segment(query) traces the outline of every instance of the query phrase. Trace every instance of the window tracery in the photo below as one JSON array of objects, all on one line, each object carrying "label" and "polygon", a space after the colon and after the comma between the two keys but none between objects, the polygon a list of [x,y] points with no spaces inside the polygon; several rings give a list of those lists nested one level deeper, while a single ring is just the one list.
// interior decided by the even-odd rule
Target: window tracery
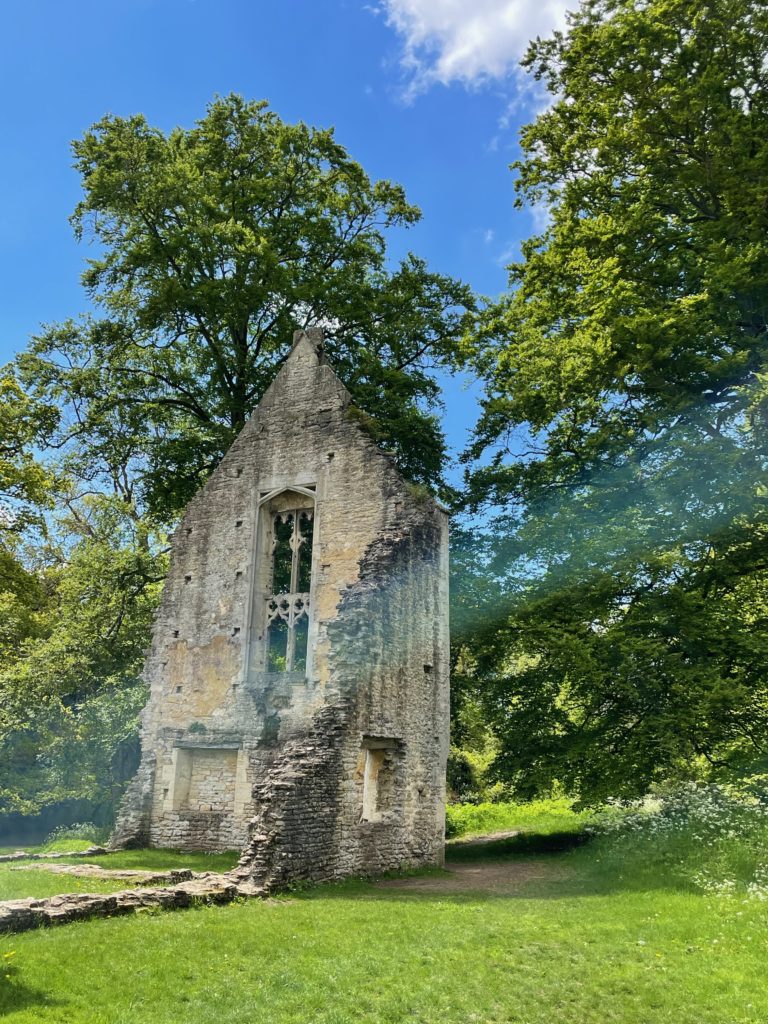
[{"label": "window tracery", "polygon": [[266,601],[266,669],[271,672],[302,671],[306,669],[309,625],[311,572],[314,523],[314,509],[310,507],[293,507],[272,512],[271,535],[271,579]]}]

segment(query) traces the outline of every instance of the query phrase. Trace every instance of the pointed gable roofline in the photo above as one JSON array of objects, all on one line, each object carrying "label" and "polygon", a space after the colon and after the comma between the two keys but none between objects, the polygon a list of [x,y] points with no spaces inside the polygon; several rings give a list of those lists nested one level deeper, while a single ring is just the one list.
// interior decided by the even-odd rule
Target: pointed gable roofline
[{"label": "pointed gable roofline", "polygon": [[317,358],[318,365],[324,363],[324,330],[320,327],[312,327],[308,328],[294,330],[292,348],[288,358],[301,346],[302,348],[310,347]]}]

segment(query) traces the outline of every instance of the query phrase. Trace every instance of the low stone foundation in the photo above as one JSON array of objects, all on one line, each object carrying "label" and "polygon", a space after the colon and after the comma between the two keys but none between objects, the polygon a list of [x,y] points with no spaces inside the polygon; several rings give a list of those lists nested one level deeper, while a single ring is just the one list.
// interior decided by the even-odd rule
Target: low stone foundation
[{"label": "low stone foundation", "polygon": [[53,860],[65,858],[74,858],[100,856],[110,853],[111,851],[103,847],[97,846],[92,846],[83,851],[69,852],[31,853],[21,850],[16,851],[12,854],[0,855],[0,863],[5,862],[23,861],[31,860],[35,861],[44,860]]},{"label": "low stone foundation", "polygon": [[65,894],[42,899],[30,898],[0,902],[0,933],[20,932],[46,925],[63,924],[95,917],[108,917],[131,913],[144,909],[156,908],[169,910],[187,908],[201,904],[223,904],[242,897],[252,898],[263,895],[261,891],[248,886],[240,885],[226,875],[205,873],[173,886],[125,890],[109,894]]},{"label": "low stone foundation", "polygon": [[[92,879],[124,881],[131,881],[139,885],[176,884],[194,879],[195,873],[190,869],[171,869],[156,871],[137,869],[107,869],[95,864],[62,865],[42,863],[37,863],[34,869],[38,871],[42,870],[52,873]],[[28,865],[17,865],[9,870],[18,871],[28,870]]]}]

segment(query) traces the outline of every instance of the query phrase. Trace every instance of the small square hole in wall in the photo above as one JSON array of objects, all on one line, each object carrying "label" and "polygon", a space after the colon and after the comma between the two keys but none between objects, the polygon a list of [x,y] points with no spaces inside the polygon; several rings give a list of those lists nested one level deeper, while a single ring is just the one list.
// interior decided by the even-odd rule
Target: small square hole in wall
[{"label": "small square hole in wall", "polygon": [[193,528],[189,527],[185,530],[187,536],[191,535],[193,531]]},{"label": "small square hole in wall", "polygon": [[179,695],[182,691],[182,687],[181,685],[177,685],[175,688],[175,692]]},{"label": "small square hole in wall", "polygon": [[191,582],[192,578],[191,574],[187,574],[189,575],[185,575],[184,580],[187,584]]},{"label": "small square hole in wall", "polygon": [[243,520],[236,520],[235,526],[238,528],[243,526]]},{"label": "small square hole in wall", "polygon": [[232,635],[234,636],[240,633],[240,627],[234,627],[232,631]]},{"label": "small square hole in wall", "polygon": [[172,634],[174,638],[178,638],[179,636],[179,630],[177,629],[175,630],[173,630],[173,634]]},{"label": "small square hole in wall", "polygon": [[241,570],[237,570],[235,574],[235,578],[237,579],[241,578],[243,574]]},{"label": "small square hole in wall", "polygon": [[238,689],[238,684],[232,684],[232,688],[233,694],[236,694]]},{"label": "small square hole in wall", "polygon": [[423,668],[425,674],[430,674],[432,671],[433,666],[430,664],[424,664]]}]

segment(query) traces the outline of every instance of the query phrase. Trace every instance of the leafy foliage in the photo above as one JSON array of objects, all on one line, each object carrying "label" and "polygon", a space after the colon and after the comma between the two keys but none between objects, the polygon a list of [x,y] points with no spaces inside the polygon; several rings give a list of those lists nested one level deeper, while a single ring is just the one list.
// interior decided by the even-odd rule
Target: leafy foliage
[{"label": "leafy foliage", "polygon": [[40,521],[39,509],[50,507],[54,477],[34,458],[31,448],[53,428],[57,413],[51,405],[35,401],[23,391],[12,368],[0,369],[0,543],[7,542],[7,533],[12,532],[19,533],[32,522],[39,525]]},{"label": "leafy foliage", "polygon": [[[520,803],[505,802],[463,803],[450,804],[446,809],[446,833],[448,837],[478,836],[498,832],[532,833],[537,836],[545,836],[550,834],[575,833],[597,820],[592,812],[583,811],[579,813],[572,811],[569,800],[560,798]],[[611,820],[609,812],[605,812],[599,822],[607,824]]]},{"label": "leafy foliage", "polygon": [[637,880],[652,884],[652,879],[662,874],[686,887],[720,898],[738,898],[741,905],[747,900],[768,901],[768,865],[765,854],[768,831],[768,810],[764,789],[759,800],[728,792],[716,786],[686,785],[669,792],[654,806],[644,806],[620,815],[600,813],[587,828],[597,840],[595,852],[608,872],[620,867],[631,872]]},{"label": "leafy foliage", "polygon": [[[356,402],[357,416],[418,487],[440,488],[445,451],[434,366],[453,366],[464,315],[475,303],[467,286],[430,270],[412,253],[393,268],[387,260],[387,236],[416,222],[420,215],[396,183],[372,180],[328,131],[284,122],[263,103],[232,95],[214,100],[194,128],[163,133],[141,117],[105,117],[73,144],[84,193],[72,219],[77,235],[98,243],[82,278],[97,313],[43,329],[0,384],[0,525],[4,494],[12,496],[16,533],[29,530],[35,514],[50,536],[27,551],[0,549],[0,574],[14,576],[14,588],[0,587],[0,712],[0,811],[30,812],[71,796],[114,802],[134,767],[138,712],[146,697],[139,673],[166,567],[164,533],[230,445],[286,358],[294,328],[323,325],[329,355]],[[35,444],[43,450],[43,463],[32,455]]]},{"label": "leafy foliage", "polygon": [[25,533],[34,530],[38,535],[45,530],[45,512],[51,508],[58,483],[54,474],[35,457],[32,446],[42,442],[55,425],[57,413],[52,406],[35,401],[25,394],[11,366],[0,370],[0,663],[11,655],[23,637],[33,634],[36,629],[36,613],[44,597],[40,580],[24,564],[22,544]]},{"label": "leafy foliage", "polygon": [[626,0],[588,0],[570,20],[569,30],[533,44],[524,63],[551,91],[554,103],[522,132],[523,157],[516,165],[518,202],[547,205],[549,225],[524,245],[522,262],[511,266],[511,293],[483,315],[468,348],[487,379],[487,393],[470,456],[486,459],[471,474],[468,508],[501,507],[484,565],[489,579],[502,582],[506,600],[491,607],[479,594],[475,614],[488,623],[471,645],[503,748],[495,768],[529,796],[560,782],[587,801],[641,794],[662,777],[740,768],[766,752],[768,654],[765,377],[768,348],[768,212],[763,198],[768,161],[768,14],[755,0],[655,0],[639,6]]},{"label": "leafy foliage", "polygon": [[115,802],[133,765],[138,714],[147,697],[139,676],[152,616],[165,572],[166,554],[119,502],[99,495],[81,506],[80,540],[75,540],[75,523],[68,523],[69,550],[50,545],[47,566],[39,577],[48,595],[37,615],[35,628],[9,651],[0,669],[0,810],[28,812],[69,797]]},{"label": "leafy foliage", "polygon": [[[134,442],[142,500],[156,517],[168,521],[186,504],[239,432],[287,354],[294,328],[321,325],[326,329],[328,354],[362,410],[375,420],[379,442],[391,449],[404,472],[415,480],[438,486],[446,451],[436,414],[440,392],[428,370],[435,365],[452,365],[465,310],[474,304],[470,290],[455,280],[430,272],[422,260],[410,254],[392,271],[386,265],[386,232],[414,224],[420,215],[399,186],[386,181],[373,182],[328,131],[284,123],[266,105],[233,95],[215,100],[194,128],[164,134],[141,117],[105,117],[73,145],[85,193],[72,219],[78,234],[99,241],[100,255],[90,260],[82,280],[103,315],[48,328],[19,362],[26,383],[37,395],[54,396],[72,411],[68,431],[89,449]],[[116,439],[111,427],[116,417],[121,425]]]}]

